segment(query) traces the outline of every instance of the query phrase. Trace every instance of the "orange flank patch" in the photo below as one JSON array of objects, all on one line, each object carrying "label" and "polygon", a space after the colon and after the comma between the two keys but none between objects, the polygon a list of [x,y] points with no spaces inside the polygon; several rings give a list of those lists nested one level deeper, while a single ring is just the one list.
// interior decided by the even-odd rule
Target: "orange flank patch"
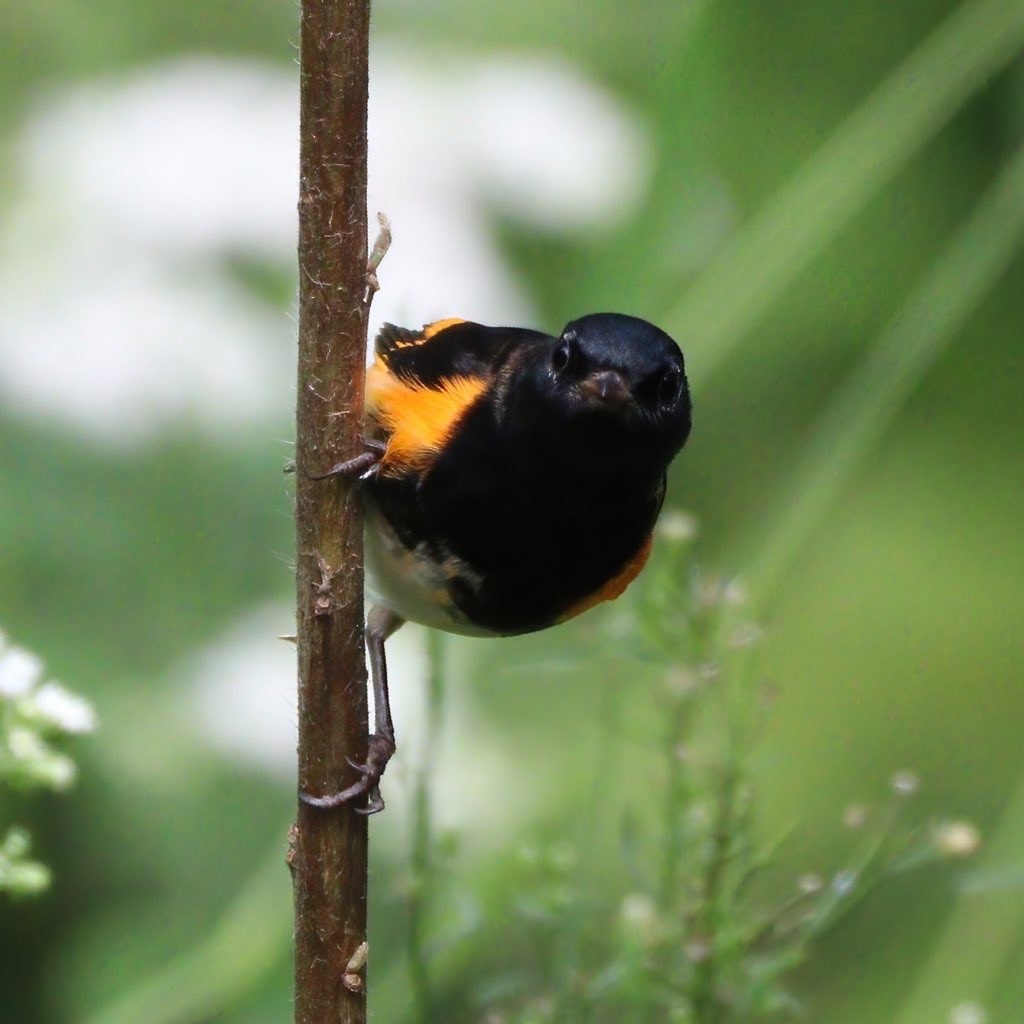
[{"label": "orange flank patch", "polygon": [[600,603],[618,598],[641,571],[649,557],[652,547],[653,533],[648,536],[639,550],[621,571],[597,590],[572,606],[559,617],[559,622],[564,622],[591,609]]},{"label": "orange flank patch", "polygon": [[384,472],[424,466],[432,461],[451,435],[459,419],[486,389],[487,381],[463,376],[445,379],[440,386],[432,387],[402,380],[390,373],[379,356],[366,372],[366,404],[368,413],[383,429],[388,444],[380,465]]},{"label": "orange flank patch", "polygon": [[448,317],[423,326],[422,336],[424,341],[429,340],[437,334],[450,327],[466,322],[464,319],[456,317]]}]

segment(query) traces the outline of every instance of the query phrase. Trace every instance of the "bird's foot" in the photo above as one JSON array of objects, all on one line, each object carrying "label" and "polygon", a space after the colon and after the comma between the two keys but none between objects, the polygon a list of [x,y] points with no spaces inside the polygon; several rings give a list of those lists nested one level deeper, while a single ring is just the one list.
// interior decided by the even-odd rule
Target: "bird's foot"
[{"label": "bird's foot", "polygon": [[362,775],[356,782],[339,792],[319,797],[302,792],[299,798],[307,805],[323,809],[332,809],[361,797],[366,796],[366,806],[353,808],[358,814],[371,815],[381,811],[386,807],[379,789],[379,783],[387,765],[396,748],[394,739],[376,732],[369,737],[366,763],[359,763],[350,758],[346,758],[349,765]]},{"label": "bird's foot", "polygon": [[335,464],[325,471],[320,473],[306,473],[310,479],[319,480],[337,476],[349,478],[356,477],[362,481],[376,475],[386,447],[383,442],[369,439],[363,439],[364,450],[358,454],[348,459]]}]

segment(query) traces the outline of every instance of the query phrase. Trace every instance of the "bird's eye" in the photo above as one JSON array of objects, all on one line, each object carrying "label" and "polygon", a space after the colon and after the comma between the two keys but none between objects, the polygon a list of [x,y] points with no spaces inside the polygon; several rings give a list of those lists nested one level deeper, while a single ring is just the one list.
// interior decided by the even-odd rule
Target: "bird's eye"
[{"label": "bird's eye", "polygon": [[671,406],[679,396],[681,384],[681,379],[677,370],[673,369],[664,373],[661,377],[658,386],[658,403],[663,406]]},{"label": "bird's eye", "polygon": [[568,337],[564,337],[553,351],[551,358],[551,369],[556,375],[562,373],[569,365],[572,360],[573,354],[572,340]]}]

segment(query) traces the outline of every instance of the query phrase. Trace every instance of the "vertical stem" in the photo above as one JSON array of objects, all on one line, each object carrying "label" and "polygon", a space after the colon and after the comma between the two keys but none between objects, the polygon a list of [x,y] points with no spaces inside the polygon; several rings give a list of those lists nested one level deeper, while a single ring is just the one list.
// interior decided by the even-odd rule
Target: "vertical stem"
[{"label": "vertical stem", "polygon": [[[360,440],[366,333],[366,133],[369,0],[302,0],[299,234],[299,339],[296,454],[297,630],[299,673],[298,781],[301,792],[331,793],[355,780],[345,758],[364,759],[368,729],[363,637],[362,515],[352,484],[334,479],[315,481],[309,477],[356,450]],[[367,920],[367,821],[346,805],[329,812],[300,804],[288,858],[293,874],[295,909],[295,1024],[363,1024],[366,1019],[365,987],[360,966]]]},{"label": "vertical stem", "polygon": [[696,922],[701,938],[707,944],[708,955],[696,966],[692,987],[692,1002],[695,1021],[699,1024],[713,1024],[721,1019],[723,1008],[718,998],[719,952],[717,947],[719,926],[725,915],[722,908],[723,886],[733,843],[739,779],[734,752],[729,752],[729,762],[724,769],[716,799],[715,814],[711,837],[711,851],[706,865],[702,882],[702,906]]},{"label": "vertical stem", "polygon": [[686,738],[686,727],[689,721],[689,709],[681,702],[672,710],[669,729],[666,734],[666,746],[665,750],[668,775],[665,791],[664,843],[658,895],[663,908],[675,907],[679,902],[680,873],[684,849],[684,837],[685,817],[689,802],[689,786],[688,767],[681,758],[679,748]]},{"label": "vertical stem", "polygon": [[421,1024],[433,1024],[437,1019],[424,936],[424,927],[434,880],[433,837],[430,790],[433,775],[434,753],[443,711],[443,688],[444,674],[442,634],[435,630],[427,630],[427,662],[428,668],[426,717],[422,756],[415,782],[413,833],[410,861],[411,885],[407,944],[408,962],[416,1019]]}]

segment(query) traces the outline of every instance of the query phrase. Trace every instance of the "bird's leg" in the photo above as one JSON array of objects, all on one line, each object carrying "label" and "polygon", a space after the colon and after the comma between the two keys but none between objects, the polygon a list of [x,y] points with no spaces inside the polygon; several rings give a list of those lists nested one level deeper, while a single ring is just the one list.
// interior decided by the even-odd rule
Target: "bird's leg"
[{"label": "bird's leg", "polygon": [[353,808],[357,813],[369,815],[383,810],[385,805],[379,789],[379,783],[386,767],[396,748],[394,730],[389,701],[385,650],[385,642],[405,621],[388,608],[375,604],[367,617],[366,638],[373,692],[375,729],[369,738],[366,762],[361,764],[347,757],[348,763],[362,776],[346,789],[319,798],[302,792],[299,797],[308,805],[321,808],[333,808],[362,796],[366,796],[366,806]]},{"label": "bird's leg", "polygon": [[364,450],[358,454],[348,459],[335,464],[322,473],[306,473],[310,479],[319,480],[335,476],[366,478],[376,475],[380,462],[386,449],[385,442],[372,439],[363,438]]}]

